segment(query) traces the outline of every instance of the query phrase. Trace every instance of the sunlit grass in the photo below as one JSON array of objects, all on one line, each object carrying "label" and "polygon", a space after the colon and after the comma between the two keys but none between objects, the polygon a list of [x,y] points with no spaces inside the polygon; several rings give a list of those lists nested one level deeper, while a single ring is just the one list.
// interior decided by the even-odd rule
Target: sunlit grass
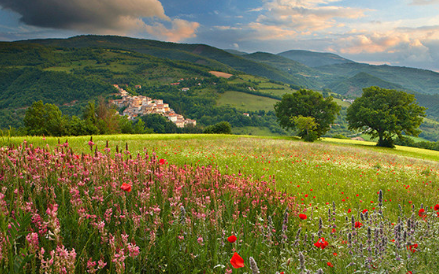
[{"label": "sunlit grass", "polygon": [[[48,273],[60,273],[58,266],[42,266],[52,250],[65,248],[55,255],[55,261],[62,266],[73,260],[75,273],[82,273],[91,268],[87,261],[107,263],[99,273],[251,273],[248,262],[250,256],[256,259],[262,273],[300,273],[304,267],[313,271],[323,267],[325,273],[354,273],[355,269],[365,273],[405,273],[414,269],[421,273],[433,273],[439,268],[434,261],[439,223],[432,206],[438,203],[439,192],[437,152],[401,147],[394,149],[377,148],[374,143],[326,138],[314,143],[307,143],[291,137],[266,138],[229,135],[120,135],[69,137],[2,137],[0,159],[2,163],[0,204],[1,214],[0,236],[8,234],[11,242],[0,242],[9,261],[20,262],[21,258],[29,258],[26,271],[33,274],[44,267]],[[32,244],[27,237],[45,227],[51,232],[38,232],[38,244],[45,249],[45,255],[38,249],[38,258],[31,255]],[[233,269],[229,262],[235,250],[245,259],[245,268]],[[395,235],[395,223],[410,234],[407,240]],[[320,236],[330,243],[325,250],[314,247]],[[76,249],[76,258],[65,259],[63,253]],[[14,266],[0,259],[1,270],[10,270]],[[43,220],[39,222],[30,222],[28,211]],[[226,242],[226,238],[233,233],[239,240],[235,243]],[[306,257],[306,267],[299,264],[299,253]],[[125,182],[133,190],[127,193],[120,187]],[[416,227],[413,232],[406,227],[409,219]],[[363,228],[351,226],[354,219],[362,224]],[[51,213],[54,204],[60,205],[56,214]],[[415,253],[406,247],[419,244]],[[421,204],[427,215],[418,215]],[[378,197],[381,189],[383,193],[382,207]],[[308,215],[305,220],[299,219],[298,213]],[[368,219],[360,214],[368,210]],[[12,215],[22,226],[15,225]],[[14,240],[20,251],[14,250]],[[114,217],[108,217],[110,209]]]}]

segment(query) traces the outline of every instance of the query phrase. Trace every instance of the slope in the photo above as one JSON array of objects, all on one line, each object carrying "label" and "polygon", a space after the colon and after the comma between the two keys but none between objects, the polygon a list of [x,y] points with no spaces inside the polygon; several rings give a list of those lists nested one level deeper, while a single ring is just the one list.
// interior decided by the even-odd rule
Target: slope
[{"label": "slope", "polygon": [[322,85],[319,81],[319,77],[321,77],[322,73],[307,66],[303,64],[281,56],[263,52],[257,52],[251,54],[243,55],[244,58],[248,59],[268,65],[279,69],[302,80],[307,88],[318,89],[322,87]]},{"label": "slope", "polygon": [[346,59],[335,54],[329,53],[325,53],[315,52],[303,50],[291,50],[287,51],[277,54],[280,56],[299,62],[307,66],[312,67],[317,67],[327,65],[339,64],[350,63],[354,63],[353,61]]},{"label": "slope", "polygon": [[142,39],[114,36],[102,36],[90,35],[88,36],[79,36],[66,39],[54,39],[34,40],[18,41],[21,43],[34,43],[59,47],[69,47],[82,48],[87,47],[110,48],[124,49],[150,55],[161,58],[168,58],[173,60],[186,61],[207,66],[213,69],[228,72],[232,69],[241,71],[250,74],[266,77],[273,80],[280,81],[299,86],[307,84],[293,76],[281,71],[276,68],[252,61],[217,48],[201,44],[181,44]]},{"label": "slope", "polygon": [[333,92],[347,96],[354,97],[358,97],[362,95],[362,89],[367,87],[374,86],[378,86],[382,88],[390,89],[405,90],[402,86],[385,81],[377,77],[371,75],[364,72],[360,72],[354,76],[345,80],[328,86]]},{"label": "slope", "polygon": [[[397,67],[385,65],[378,66],[358,63],[346,63],[342,64],[328,65],[315,68],[323,73],[341,76],[350,77],[354,76],[360,72],[364,72],[370,75],[381,79],[387,82],[393,83],[401,86],[408,90],[412,90],[420,93],[439,94],[439,73],[427,70],[404,67]],[[335,83],[329,83],[331,79],[325,79],[327,86]]]}]

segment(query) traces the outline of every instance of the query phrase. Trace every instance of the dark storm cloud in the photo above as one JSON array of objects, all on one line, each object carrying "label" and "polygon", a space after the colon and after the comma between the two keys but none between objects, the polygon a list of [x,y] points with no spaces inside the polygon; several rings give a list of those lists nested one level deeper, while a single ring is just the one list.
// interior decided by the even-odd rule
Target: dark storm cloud
[{"label": "dark storm cloud", "polygon": [[0,0],[0,6],[4,9],[8,9],[21,15],[20,21],[28,25],[47,28],[77,30],[91,32],[124,32],[143,27],[144,22],[139,18],[148,17],[154,17],[165,20],[170,20],[165,14],[162,4],[157,0],[51,0]]}]

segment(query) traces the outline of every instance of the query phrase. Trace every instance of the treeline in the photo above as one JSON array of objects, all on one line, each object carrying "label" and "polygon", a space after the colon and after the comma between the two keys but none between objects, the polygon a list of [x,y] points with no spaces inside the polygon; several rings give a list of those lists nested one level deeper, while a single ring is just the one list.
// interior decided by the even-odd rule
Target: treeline
[{"label": "treeline", "polygon": [[424,141],[416,142],[413,139],[405,137],[406,138],[398,138],[395,140],[395,144],[398,145],[412,147],[426,149],[439,151],[439,141],[437,142]]},{"label": "treeline", "polygon": [[82,117],[63,115],[61,111],[56,105],[48,103],[44,104],[41,100],[32,104],[26,111],[24,122],[24,127],[19,129],[12,129],[3,130],[2,135],[27,135],[50,136],[73,136],[88,135],[111,134],[134,134],[157,133],[203,133],[203,128],[196,126],[190,126],[183,128],[178,128],[175,124],[164,117],[158,114],[142,116],[139,120],[133,121],[128,120],[127,116],[120,116],[115,108],[111,107],[102,99],[98,103],[90,101],[83,111]]}]

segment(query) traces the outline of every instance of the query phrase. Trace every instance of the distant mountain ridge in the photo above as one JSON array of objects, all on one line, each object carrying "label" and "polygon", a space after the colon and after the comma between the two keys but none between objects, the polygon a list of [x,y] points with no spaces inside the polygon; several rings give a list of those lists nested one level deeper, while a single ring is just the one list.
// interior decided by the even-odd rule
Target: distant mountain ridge
[{"label": "distant mountain ridge", "polygon": [[[439,94],[439,73],[427,70],[404,67],[388,66],[378,66],[355,62],[332,53],[316,52],[304,50],[291,50],[275,54],[257,52],[250,54],[234,50],[224,50],[202,44],[182,44],[143,39],[114,36],[83,35],[65,39],[46,39],[19,41],[17,43],[33,43],[55,47],[81,48],[88,47],[124,49],[154,56],[160,58],[167,58],[172,60],[185,61],[209,67],[213,69],[228,72],[236,70],[253,75],[265,77],[272,80],[284,82],[297,87],[305,87],[314,89],[335,88],[343,82],[359,73],[364,72],[375,77],[375,82],[370,79],[371,84],[378,85],[384,81],[418,93]],[[358,88],[363,85],[351,81],[352,85]],[[342,90],[333,89],[333,92],[344,94]],[[286,59],[293,61],[288,63]]]},{"label": "distant mountain ridge", "polygon": [[277,55],[299,62],[307,66],[312,67],[317,67],[327,65],[341,64],[348,63],[355,63],[354,61],[346,59],[338,55],[332,53],[328,53],[316,52],[304,50],[291,50],[282,52]]},{"label": "distant mountain ridge", "polygon": [[[278,125],[271,106],[285,94],[301,88],[308,88],[335,96],[338,103],[345,109],[350,104],[341,100],[361,96],[363,87],[375,86],[406,91],[414,94],[419,104],[428,108],[427,115],[431,120],[423,126],[423,136],[430,140],[437,140],[437,123],[434,119],[439,120],[439,74],[431,71],[404,67],[380,66],[358,63],[334,54],[299,50],[293,50],[278,54],[263,52],[246,53],[234,50],[224,50],[201,44],[182,44],[115,36],[86,35],[63,39],[46,39],[11,42],[0,42],[0,128],[21,125],[27,107],[35,100],[42,100],[46,103],[54,103],[67,115],[80,115],[82,108],[91,100],[95,100],[99,97],[113,97],[113,84],[121,84],[131,92],[166,99],[176,110],[205,126],[225,120],[230,121],[234,128],[240,128],[237,132],[249,132],[246,126],[261,126],[265,128],[264,132],[286,134]],[[350,134],[343,114],[335,131],[341,134]],[[227,73],[234,76],[226,79],[213,77],[211,71]],[[251,119],[242,114],[250,113]]]},{"label": "distant mountain ridge", "polygon": [[339,94],[343,95],[348,96],[358,97],[362,95],[362,89],[372,86],[378,86],[382,88],[392,89],[407,91],[411,92],[403,87],[403,86],[385,81],[377,77],[371,75],[365,72],[360,72],[352,77],[340,82],[327,86],[332,90],[337,90]]},{"label": "distant mountain ridge", "polygon": [[259,76],[267,77],[267,78],[303,87],[306,83],[294,76],[283,72],[274,67],[259,63],[211,46],[202,44],[181,44],[152,40],[113,36],[106,36],[88,35],[86,36],[78,36],[66,39],[41,39],[17,41],[19,43],[33,43],[56,47],[83,48],[90,47],[107,48],[124,49],[150,55],[161,58],[167,58],[180,61],[186,61],[211,67],[213,69],[227,72],[232,69]]}]

